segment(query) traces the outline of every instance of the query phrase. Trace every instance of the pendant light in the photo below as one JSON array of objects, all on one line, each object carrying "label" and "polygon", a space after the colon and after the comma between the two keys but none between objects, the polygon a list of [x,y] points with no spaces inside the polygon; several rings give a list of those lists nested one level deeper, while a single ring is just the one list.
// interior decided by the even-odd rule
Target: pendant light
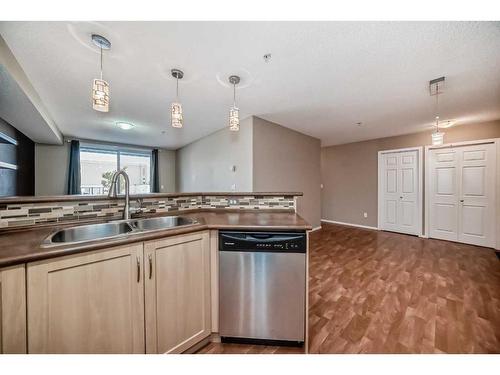
[{"label": "pendant light", "polygon": [[240,81],[240,77],[235,75],[233,75],[229,77],[229,81],[233,86],[233,105],[230,109],[229,114],[229,127],[230,131],[239,131],[239,110],[236,105],[236,86]]},{"label": "pendant light", "polygon": [[93,79],[92,92],[92,101],[93,109],[97,111],[104,112],[109,112],[109,84],[103,78],[103,50],[109,50],[111,47],[111,43],[105,37],[95,34],[91,37],[94,44],[100,48],[100,79]]},{"label": "pendant light", "polygon": [[183,71],[176,69],[172,69],[171,72],[172,76],[176,79],[176,101],[171,104],[171,123],[172,127],[177,128],[182,128],[183,124],[183,119],[182,106],[179,102],[179,79],[183,79]]},{"label": "pendant light", "polygon": [[444,132],[441,132],[439,128],[439,102],[438,100],[441,93],[440,88],[440,84],[444,84],[445,77],[441,77],[430,81],[430,96],[436,96],[436,105],[435,128],[435,132],[431,135],[432,141],[432,145],[442,145],[444,142]]}]

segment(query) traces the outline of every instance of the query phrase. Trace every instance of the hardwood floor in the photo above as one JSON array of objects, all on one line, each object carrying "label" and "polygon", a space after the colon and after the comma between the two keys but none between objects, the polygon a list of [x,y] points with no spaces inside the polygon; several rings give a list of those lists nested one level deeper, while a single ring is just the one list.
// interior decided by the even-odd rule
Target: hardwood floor
[{"label": "hardwood floor", "polygon": [[[309,353],[500,353],[500,263],[493,250],[474,246],[378,231],[323,223],[323,229],[312,233],[310,241],[309,316]],[[257,348],[251,346],[227,344],[211,344],[200,351],[207,353],[252,353],[257,351],[279,353],[281,349]]]},{"label": "hardwood floor", "polygon": [[198,353],[203,354],[303,354],[305,349],[294,347],[276,346],[254,345],[250,345],[227,343],[210,343],[201,349]]}]

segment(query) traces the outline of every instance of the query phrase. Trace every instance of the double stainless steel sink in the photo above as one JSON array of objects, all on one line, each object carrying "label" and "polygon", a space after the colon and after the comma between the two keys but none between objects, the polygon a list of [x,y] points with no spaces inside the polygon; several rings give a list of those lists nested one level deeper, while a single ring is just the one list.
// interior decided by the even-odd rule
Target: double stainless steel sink
[{"label": "double stainless steel sink", "polygon": [[57,245],[82,243],[102,239],[107,239],[121,237],[130,234],[142,233],[159,230],[171,229],[183,226],[198,224],[198,221],[194,219],[180,216],[169,216],[167,217],[160,217],[110,222],[106,223],[85,225],[62,229],[52,234],[45,239],[42,244],[43,247],[53,246]]}]

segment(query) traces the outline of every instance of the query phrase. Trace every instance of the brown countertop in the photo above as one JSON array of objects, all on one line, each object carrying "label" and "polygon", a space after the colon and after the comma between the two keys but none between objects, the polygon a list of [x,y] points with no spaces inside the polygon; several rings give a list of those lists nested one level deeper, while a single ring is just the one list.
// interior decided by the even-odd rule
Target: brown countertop
[{"label": "brown countertop", "polygon": [[298,215],[292,212],[275,212],[271,211],[263,212],[243,212],[239,211],[235,212],[219,210],[215,211],[202,211],[185,213],[180,215],[197,219],[199,224],[169,229],[125,235],[123,237],[89,242],[81,244],[61,245],[50,247],[41,247],[43,240],[52,233],[62,228],[64,226],[55,226],[13,231],[0,234],[0,267],[60,256],[92,250],[154,239],[208,229],[215,229],[276,230],[309,230],[313,228]]}]

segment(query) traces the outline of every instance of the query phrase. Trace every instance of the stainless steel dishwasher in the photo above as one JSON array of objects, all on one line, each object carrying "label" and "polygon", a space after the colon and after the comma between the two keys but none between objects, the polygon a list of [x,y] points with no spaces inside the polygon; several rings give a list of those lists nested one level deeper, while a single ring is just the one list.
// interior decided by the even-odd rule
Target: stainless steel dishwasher
[{"label": "stainless steel dishwasher", "polygon": [[220,336],[224,342],[274,343],[278,344],[299,345],[304,342],[305,334],[306,251],[307,245],[305,232],[261,232],[221,231],[219,235],[219,265],[220,269],[219,286],[219,302]]}]

